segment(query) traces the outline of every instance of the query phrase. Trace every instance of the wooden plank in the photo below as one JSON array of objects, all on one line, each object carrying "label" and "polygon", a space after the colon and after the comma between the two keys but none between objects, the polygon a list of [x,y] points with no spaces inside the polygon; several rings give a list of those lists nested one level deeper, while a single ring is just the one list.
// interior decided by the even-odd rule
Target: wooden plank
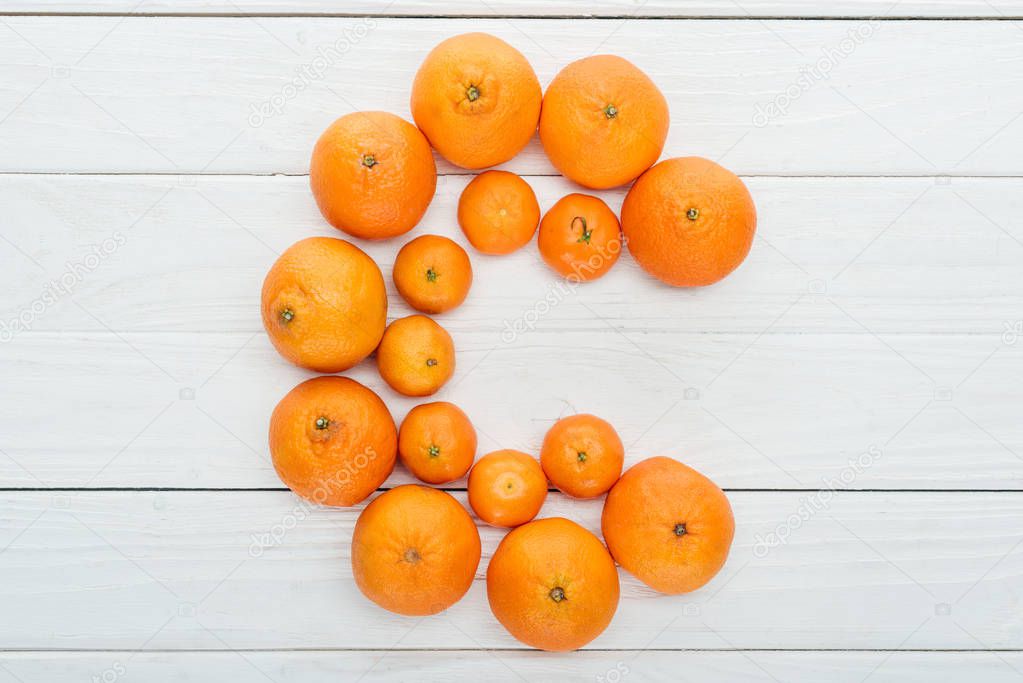
[{"label": "wooden plank", "polygon": [[[946,184],[929,178],[753,178],[747,179],[759,209],[758,239],[746,263],[728,279],[710,288],[683,290],[662,286],[644,274],[626,253],[607,278],[570,290],[541,261],[532,245],[508,257],[485,257],[471,250],[477,276],[467,303],[442,319],[454,330],[503,332],[507,324],[522,330],[534,317],[536,330],[607,331],[603,317],[631,333],[678,332],[828,332],[894,334],[939,332],[1000,335],[1017,323],[1023,304],[1023,235],[1018,218],[1023,212],[1023,180],[954,178]],[[256,332],[261,329],[257,313],[261,280],[278,254],[294,242],[311,235],[345,236],[322,221],[303,177],[50,176],[0,175],[0,201],[7,213],[0,250],[6,262],[0,280],[9,296],[0,307],[0,320],[17,335],[22,316],[34,331],[93,331],[104,328],[61,293],[38,313],[30,312],[65,277],[76,301],[116,331]],[[428,232],[445,234],[467,245],[455,221],[457,201],[467,177],[441,177],[435,199],[421,225],[406,237],[379,243],[359,242],[389,275],[398,246],[411,237]],[[575,188],[562,178],[529,177],[544,210]],[[391,288],[392,316],[410,312]],[[624,192],[600,193],[617,212]]]},{"label": "wooden plank", "polygon": [[[535,453],[552,419],[574,411],[592,411],[613,421],[630,447],[630,461],[663,452],[690,462],[729,488],[819,488],[846,471],[848,461],[876,445],[884,456],[846,485],[856,488],[1018,489],[1023,481],[1023,431],[1014,409],[1020,402],[1019,318],[1023,249],[984,216],[1012,227],[1023,205],[1019,179],[970,179],[937,186],[929,179],[751,179],[761,210],[761,236],[747,264],[719,286],[697,291],[675,290],[652,283],[626,256],[606,279],[567,291],[529,248],[505,259],[474,256],[478,276],[468,303],[439,319],[455,335],[460,365],[454,381],[437,396],[463,405],[482,432],[481,451],[512,446]],[[267,418],[278,398],[309,374],[285,364],[268,345],[257,315],[259,283],[278,251],[308,234],[337,234],[320,220],[302,178],[205,178],[6,176],[0,178],[0,199],[14,220],[5,232],[7,269],[0,275],[11,301],[2,315],[0,354],[9,381],[0,410],[0,486],[277,487],[264,442]],[[443,177],[437,199],[421,228],[462,239],[451,219],[465,177]],[[383,395],[398,420],[416,403],[386,389],[368,360],[351,373]],[[545,207],[571,188],[561,178],[530,178]],[[388,273],[397,243],[363,244]],[[391,289],[391,317],[411,312]],[[100,259],[92,249],[109,238],[116,242]],[[26,422],[60,428],[25,431]],[[875,215],[865,222],[856,214],[865,206]],[[622,196],[605,194],[616,210]]]},{"label": "wooden plank", "polygon": [[978,679],[990,683],[1018,682],[1023,665],[1023,655],[1017,652],[792,652],[762,651],[716,652],[697,651],[677,652],[632,650],[608,652],[561,653],[459,650],[455,651],[215,652],[56,652],[0,653],[0,681],[5,671],[25,681],[44,680],[54,683],[91,680],[93,676],[145,681],[207,679],[294,681],[329,683],[339,680],[402,681],[411,680],[444,683],[455,677],[491,681],[583,682],[636,680],[669,682],[678,680],[678,672],[685,671],[685,680],[724,680],[741,683],[779,681],[810,683],[821,680],[822,674],[835,683],[861,683],[865,676],[878,683],[930,683],[936,680]]},{"label": "wooden plank", "polygon": [[[0,591],[9,618],[0,623],[0,639],[8,649],[42,649],[455,648],[520,648],[491,616],[485,602],[484,561],[468,596],[445,613],[428,619],[403,618],[380,610],[363,598],[351,579],[348,555],[356,509],[310,509],[286,492],[161,492],[9,492],[2,495]],[[1023,583],[1023,548],[1019,539],[1023,500],[1019,494],[845,493],[825,501],[808,501],[805,492],[730,493],[738,522],[734,551],[723,573],[698,593],[673,597],[657,595],[623,572],[621,605],[610,628],[590,645],[596,649],[760,648],[777,649],[926,649],[1021,648],[1023,641],[1018,597]],[[579,502],[552,495],[541,515],[571,517],[592,530],[599,529],[600,501]],[[491,555],[503,531],[481,528],[485,559]],[[783,544],[770,541],[779,532],[788,536]]]},{"label": "wooden plank", "polygon": [[[878,174],[1019,175],[1023,89],[1017,88],[1021,66],[1018,27],[1008,21],[751,21],[435,19],[300,18],[46,17],[6,17],[0,62],[8,65],[0,96],[0,171],[304,173],[314,139],[333,118],[355,109],[385,109],[407,116],[410,79],[426,52],[443,38],[468,29],[499,34],[524,51],[544,84],[567,62],[599,51],[625,54],[658,81],[670,102],[674,121],[665,153],[709,155],[746,174],[874,175]],[[535,141],[507,167],[526,174],[553,171]]]},{"label": "wooden plank", "polygon": [[[587,411],[610,419],[623,437],[629,463],[660,453],[686,461],[729,488],[1023,489],[1023,427],[1018,418],[1023,352],[987,336],[899,336],[891,349],[869,335],[752,335],[583,332],[534,333],[507,345],[493,333],[457,331],[458,367],[453,381],[430,400],[451,400],[467,411],[480,433],[479,455],[503,447],[538,454],[543,435],[558,416]],[[94,333],[29,333],[0,349],[7,384],[0,410],[0,487],[281,487],[269,461],[266,430],[272,407],[295,384],[312,375],[279,359],[262,334],[122,334]],[[370,360],[346,373],[380,393],[398,421],[422,399],[402,398],[384,384]],[[407,482],[410,476],[399,466],[388,485]]]},{"label": "wooden plank", "polygon": [[691,0],[672,2],[668,0],[648,0],[640,4],[623,0],[559,0],[552,2],[537,0],[489,0],[485,3],[471,0],[349,0],[342,5],[324,0],[176,0],[96,0],[89,2],[79,0],[14,0],[5,4],[3,13],[55,14],[68,13],[97,14],[146,14],[195,15],[212,14],[243,15],[277,14],[298,15],[479,16],[611,17],[814,17],[989,17],[1018,16],[1023,14],[1023,6],[1016,0],[940,0],[902,0],[896,3],[880,0],[847,0],[831,3],[820,3],[813,0],[744,0],[741,5]]},{"label": "wooden plank", "polygon": [[324,0],[182,0],[96,0],[90,3],[79,0],[13,0],[4,6],[4,13],[38,13],[199,14],[371,15],[375,14],[407,16],[484,16],[505,15],[587,17],[630,17],[657,16],[698,17],[715,16],[740,18],[769,16],[914,17],[989,17],[1018,16],[1023,14],[1023,6],[1016,0],[901,0],[897,2],[878,0],[845,0],[841,2],[821,3],[810,0],[744,0],[742,5],[693,0],[650,0],[640,3],[623,0],[559,0],[553,3],[534,0],[489,0],[485,4],[475,0],[350,0],[342,5]]}]

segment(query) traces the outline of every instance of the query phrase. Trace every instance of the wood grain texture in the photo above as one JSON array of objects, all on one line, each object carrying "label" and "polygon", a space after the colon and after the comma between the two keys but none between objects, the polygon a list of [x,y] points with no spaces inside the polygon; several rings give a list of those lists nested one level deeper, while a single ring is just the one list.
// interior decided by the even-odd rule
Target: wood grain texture
[{"label": "wood grain texture", "polygon": [[498,651],[456,650],[452,651],[234,652],[87,652],[0,653],[0,681],[7,671],[11,681],[77,682],[106,674],[127,681],[170,681],[213,680],[330,683],[359,679],[390,682],[419,681],[446,683],[452,680],[475,680],[548,683],[640,680],[665,683],[678,681],[680,670],[688,681],[709,680],[745,683],[779,681],[815,683],[823,679],[837,683],[861,683],[867,676],[872,683],[927,683],[973,679],[991,683],[1017,683],[1023,666],[1023,654],[1016,652],[809,652],[743,651],[738,652],[592,651],[560,654],[523,651]]},{"label": "wood grain texture", "polygon": [[[441,177],[435,199],[421,224],[405,237],[378,243],[358,241],[389,277],[395,253],[405,240],[426,232],[448,235],[470,249],[477,275],[467,303],[441,319],[454,330],[500,333],[537,316],[536,331],[608,331],[609,324],[637,334],[678,332],[779,333],[845,332],[886,335],[949,333],[1000,335],[1023,315],[1023,179],[955,178],[946,183],[929,178],[747,178],[758,207],[758,238],[745,264],[714,287],[687,290],[664,287],[644,274],[626,253],[607,277],[571,290],[542,263],[533,244],[508,257],[485,257],[469,248],[455,220],[458,199],[468,177]],[[257,312],[261,280],[279,253],[298,240],[314,235],[347,237],[326,224],[316,209],[305,177],[50,176],[0,175],[0,202],[7,212],[0,249],[6,262],[0,280],[9,297],[0,306],[0,320],[9,325],[70,271],[73,298],[117,332],[258,332],[261,328]],[[62,295],[30,320],[33,331],[94,331],[103,327]],[[559,177],[530,177],[543,210],[578,187]],[[411,311],[391,287],[392,317]],[[598,192],[617,213],[625,192]],[[102,244],[121,235],[123,244]]]},{"label": "wood grain texture", "polygon": [[[486,606],[483,579],[487,560],[504,532],[481,527],[485,557],[469,595],[445,613],[428,619],[402,618],[374,607],[361,596],[350,575],[349,542],[358,509],[311,509],[288,493],[152,492],[23,492],[2,494],[0,589],[6,612],[20,617],[0,623],[0,639],[9,649],[70,648],[126,649],[367,648],[521,648],[495,621]],[[703,589],[687,596],[661,597],[622,572],[622,600],[613,624],[589,647],[635,649],[693,648],[1020,649],[1023,644],[1020,599],[1023,563],[1019,534],[1023,497],[1014,493],[845,493],[815,504],[800,492],[730,493],[738,524],[733,552],[723,572]],[[569,516],[595,532],[599,527],[600,501],[578,502],[551,495],[541,514]],[[771,534],[785,529],[787,541],[770,545]]]},{"label": "wood grain texture", "polygon": [[[0,503],[0,681],[131,680],[629,680],[846,681],[1018,680],[1023,671],[1023,426],[1020,422],[1023,320],[1023,180],[1021,172],[1023,73],[1018,0],[743,0],[739,3],[413,0],[180,0],[15,0],[0,7],[0,256],[0,360],[6,376],[0,406],[0,489]],[[465,407],[480,430],[481,451],[510,446],[536,453],[545,429],[560,415],[586,410],[612,419],[628,447],[630,463],[660,453],[687,461],[730,489],[739,535],[723,574],[690,596],[659,597],[623,572],[622,606],[611,628],[584,652],[553,655],[524,650],[489,615],[482,578],[502,531],[481,527],[485,558],[466,600],[431,620],[404,619],[375,608],[354,587],[347,554],[358,509],[313,509],[280,487],[265,446],[266,419],[279,396],[310,374],[285,364],[266,343],[257,315],[259,284],[278,252],[307,235],[336,235],[316,213],[304,176],[313,139],[335,117],[356,109],[388,109],[407,117],[409,80],[425,53],[444,37],[468,29],[494,32],[525,52],[545,85],[567,62],[598,51],[625,54],[659,82],[671,104],[673,125],[665,156],[700,153],[746,175],[760,212],[759,238],[745,267],[717,287],[688,292],[657,286],[626,256],[605,280],[566,291],[530,247],[506,259],[473,256],[477,279],[467,304],[441,319],[459,346],[457,377],[439,396]],[[437,232],[463,241],[452,218],[465,173],[441,161],[438,196],[417,233]],[[575,187],[555,176],[535,139],[507,168],[528,174],[544,208]],[[598,532],[600,501],[574,502],[552,492],[542,514],[569,516]],[[415,404],[384,387],[370,359],[349,373],[381,393],[398,420]],[[400,241],[363,245],[388,274]],[[998,21],[872,21],[875,15]],[[390,286],[391,319],[410,312]],[[617,212],[623,191],[600,193]],[[400,466],[386,486],[410,481]],[[96,487],[186,490],[96,491]]]},{"label": "wood grain texture", "polygon": [[491,16],[561,16],[577,18],[598,17],[729,17],[738,18],[761,17],[983,17],[996,18],[1023,15],[1023,5],[1017,0],[845,0],[840,2],[824,3],[813,0],[744,0],[740,3],[716,3],[705,0],[552,0],[395,0],[353,0],[341,4],[328,0],[151,0],[34,0],[13,0],[2,7],[4,13],[57,14],[65,13],[166,14],[200,14],[257,15],[261,14],[310,15],[401,15],[426,17],[440,15],[484,17]]},{"label": "wood grain texture", "polygon": [[[673,113],[666,155],[697,154],[720,160],[742,174],[874,175],[883,174],[1012,175],[1020,172],[1022,88],[1017,88],[1023,68],[1018,27],[1012,22],[739,21],[293,18],[5,17],[0,62],[9,65],[0,94],[0,171],[305,173],[312,140],[337,116],[357,109],[383,109],[407,116],[409,84],[426,51],[446,36],[466,30],[489,31],[512,42],[529,57],[544,85],[569,61],[597,52],[625,53],[663,88]],[[552,169],[535,141],[506,167],[520,172],[549,174]],[[773,102],[786,112],[768,110]]]},{"label": "wood grain texture", "polygon": [[[969,179],[938,186],[930,179],[751,179],[750,184],[761,208],[760,239],[744,267],[717,287],[688,291],[659,286],[625,256],[606,279],[566,290],[529,247],[507,258],[473,257],[477,276],[468,303],[439,319],[454,335],[459,352],[457,376],[436,398],[455,401],[470,413],[481,433],[481,453],[506,446],[537,453],[545,430],[560,415],[587,410],[613,421],[628,445],[630,463],[656,453],[674,455],[734,488],[820,488],[849,473],[848,462],[875,446],[884,453],[842,488],[1015,489],[1023,487],[1023,429],[1019,421],[1021,347],[1015,325],[1023,306],[1023,247],[987,219],[1012,227],[1023,202],[1019,179]],[[310,374],[288,365],[271,349],[258,321],[258,292],[263,275],[281,249],[310,234],[337,235],[317,214],[303,178],[218,178],[0,176],[0,197],[14,219],[6,233],[9,268],[0,275],[11,297],[2,317],[0,353],[9,380],[0,417],[0,487],[278,487],[265,444],[268,415],[281,396]],[[439,232],[465,242],[451,218],[465,177],[443,177],[432,209],[416,233]],[[417,402],[397,395],[381,383],[371,359],[349,373],[382,394],[398,420]],[[545,207],[572,188],[560,178],[529,178]],[[389,273],[398,242],[361,243]],[[412,312],[390,286],[391,319]],[[875,214],[868,223],[855,216],[864,204]],[[26,421],[60,428],[25,431]],[[617,210],[622,192],[604,194]],[[105,254],[104,239],[124,238]],[[391,483],[409,481],[400,469]]]},{"label": "wood grain texture", "polygon": [[[1023,354],[1018,347],[1001,347],[996,337],[905,335],[896,340],[904,358],[913,358],[941,383],[934,384],[897,354],[867,335],[739,335],[582,333],[561,331],[555,334],[534,334],[504,345],[491,333],[454,332],[459,364],[452,382],[430,400],[451,400],[469,413],[480,435],[479,455],[502,447],[538,454],[544,433],[559,416],[588,411],[612,421],[626,443],[628,464],[653,455],[669,455],[691,464],[728,488],[1023,489],[1023,429],[1018,418]],[[0,349],[7,381],[0,421],[0,487],[281,487],[270,463],[266,437],[269,416],[276,402],[298,382],[313,375],[280,360],[262,334],[112,334],[94,333],[29,333]],[[398,422],[419,400],[398,396],[382,382],[371,360],[346,373],[380,393]],[[965,374],[996,347],[998,351],[970,378]],[[411,480],[399,466],[388,485]]]}]

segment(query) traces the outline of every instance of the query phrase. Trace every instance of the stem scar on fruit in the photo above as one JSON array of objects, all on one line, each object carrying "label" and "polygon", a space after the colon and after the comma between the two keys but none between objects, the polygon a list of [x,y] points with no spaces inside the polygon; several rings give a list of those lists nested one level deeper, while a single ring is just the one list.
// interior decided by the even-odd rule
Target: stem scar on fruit
[{"label": "stem scar on fruit", "polygon": [[432,267],[426,270],[426,279],[430,282],[434,282],[438,279],[438,274]]},{"label": "stem scar on fruit", "polygon": [[694,207],[688,209],[686,216],[689,220],[694,221],[698,219],[699,215],[699,210]]},{"label": "stem scar on fruit", "polygon": [[294,316],[294,312],[290,308],[286,308],[281,312],[280,316],[285,323],[293,321]]},{"label": "stem scar on fruit", "polygon": [[374,166],[378,163],[376,160],[374,155],[368,154],[362,157],[361,163],[368,168],[372,168]]},{"label": "stem scar on fruit", "polygon": [[564,589],[560,587],[555,587],[549,592],[549,596],[555,603],[559,603],[563,600],[567,599]]},{"label": "stem scar on fruit", "polygon": [[477,86],[470,84],[466,91],[466,96],[469,101],[473,102],[480,98],[480,92]]},{"label": "stem scar on fruit", "polygon": [[415,564],[419,561],[421,556],[418,551],[414,548],[409,548],[405,550],[403,557],[405,561],[411,564]]},{"label": "stem scar on fruit", "polygon": [[617,108],[612,104],[608,104],[602,110],[604,114],[607,119],[613,119],[617,116],[618,112]]},{"label": "stem scar on fruit", "polygon": [[429,367],[437,366],[438,362],[435,358],[429,358],[426,361],[426,365]]},{"label": "stem scar on fruit", "polygon": [[591,240],[592,232],[588,227],[585,217],[577,216],[572,219],[570,227],[573,231],[575,229],[575,225],[578,220],[581,223],[582,233],[576,242],[589,244]]},{"label": "stem scar on fruit", "polygon": [[584,462],[587,460],[587,456],[586,452],[582,451],[581,451],[577,453],[577,458],[578,462]]},{"label": "stem scar on fruit", "polygon": [[687,533],[686,527],[684,523],[679,523],[674,526],[673,532],[677,537],[681,537]]},{"label": "stem scar on fruit", "polygon": [[431,457],[438,457],[440,454],[440,449],[436,444],[431,444],[428,450],[428,455]]},{"label": "stem scar on fruit", "polygon": [[321,416],[316,419],[315,424],[315,428],[318,430],[322,430],[327,429],[330,425],[330,421],[327,417]]}]

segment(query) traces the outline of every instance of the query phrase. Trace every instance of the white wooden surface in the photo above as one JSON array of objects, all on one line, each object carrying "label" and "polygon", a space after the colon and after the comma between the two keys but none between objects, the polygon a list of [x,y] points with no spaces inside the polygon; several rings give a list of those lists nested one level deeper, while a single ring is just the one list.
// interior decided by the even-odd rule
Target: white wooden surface
[{"label": "white wooden surface", "polygon": [[[141,680],[588,680],[1008,681],[1023,678],[1023,349],[1023,5],[997,0],[659,2],[279,2],[275,0],[54,2],[7,2],[0,10],[0,281],[7,295],[0,308],[0,582],[0,681]],[[745,175],[760,210],[759,238],[746,265],[719,286],[697,291],[672,290],[649,281],[626,255],[603,281],[564,289],[529,247],[505,259],[473,256],[477,277],[467,304],[441,318],[459,347],[457,375],[439,396],[464,406],[481,432],[481,450],[510,447],[536,452],[546,427],[561,414],[590,410],[615,422],[634,462],[651,454],[671,454],[705,471],[727,488],[738,519],[735,550],[721,577],[690,597],[658,597],[623,573],[623,602],[611,628],[582,652],[554,656],[522,649],[490,616],[479,580],[464,601],[432,620],[403,619],[363,600],[349,576],[348,542],[358,510],[310,509],[281,487],[268,462],[264,427],[275,401],[308,373],[284,364],[262,336],[257,313],[260,280],[277,253],[302,236],[336,234],[319,219],[303,176],[311,143],[325,123],[354,108],[388,109],[407,115],[408,82],[422,55],[441,38],[462,30],[488,30],[522,48],[545,84],[565,62],[596,51],[622,53],[653,75],[671,101],[673,125],[666,153],[707,155]],[[437,198],[417,231],[459,236],[453,206],[468,177],[442,163]],[[526,174],[545,208],[574,188],[554,174],[535,142],[507,167]],[[597,530],[600,502],[574,503],[553,492],[542,514],[569,516]],[[415,403],[386,389],[369,360],[349,373],[380,391],[398,420]],[[831,73],[790,94],[786,113],[756,118],[829,53]],[[294,94],[284,86],[333,44],[342,51]],[[364,246],[388,273],[400,241]],[[496,545],[501,533],[484,527],[484,564]],[[866,36],[837,58],[850,29]],[[390,316],[409,312],[395,293]],[[276,97],[278,112],[253,115]],[[602,194],[616,210],[624,192]],[[399,468],[387,486],[410,480]]]},{"label": "white wooden surface", "polygon": [[[1023,312],[1023,248],[973,207],[1007,226],[1023,211],[1023,184],[1017,179],[958,179],[944,186],[929,178],[750,178],[761,214],[760,240],[746,265],[717,287],[688,293],[654,285],[627,256],[606,278],[571,291],[562,289],[531,248],[507,259],[475,256],[477,279],[467,304],[441,318],[460,350],[456,378],[439,396],[462,403],[480,428],[484,448],[511,447],[537,452],[544,431],[559,414],[576,409],[613,417],[635,460],[663,451],[692,462],[729,488],[815,487],[873,444],[885,455],[856,477],[855,488],[1023,489],[1023,424],[1017,419],[1023,347],[1003,340],[1004,326]],[[255,316],[261,279],[279,251],[306,235],[336,233],[319,218],[303,177],[203,177],[184,185],[178,177],[20,175],[0,178],[0,200],[20,217],[4,234],[32,258],[14,258],[1,279],[14,294],[0,310],[0,320],[12,321],[46,290],[48,282],[113,234],[124,234],[124,244],[75,284],[72,297],[61,297],[0,349],[10,379],[7,394],[19,411],[0,415],[3,486],[279,487],[268,461],[264,420],[280,396],[307,374],[274,355]],[[452,217],[466,176],[443,177],[430,212],[416,232],[435,231],[465,242]],[[415,403],[387,389],[368,360],[351,373],[384,395],[399,419]],[[573,188],[559,177],[530,178],[545,207]],[[397,248],[390,242],[364,245],[388,274]],[[62,430],[20,430],[23,419],[44,422],[54,413],[62,415]],[[392,318],[412,312],[391,288]],[[67,433],[92,435],[68,448]],[[785,417],[765,408],[784,400]],[[623,193],[604,194],[617,210]],[[860,207],[870,204],[870,220],[857,218]],[[537,305],[551,294],[557,305]]]},{"label": "white wooden surface", "polygon": [[[504,531],[482,526],[483,558],[475,584],[463,600],[437,618],[407,618],[383,611],[362,597],[350,575],[350,536],[360,509],[311,509],[288,492],[46,492],[7,493],[1,499],[14,527],[2,538],[8,572],[0,588],[5,608],[20,617],[0,623],[0,636],[11,649],[136,648],[146,641],[153,649],[428,648],[523,648],[494,619],[486,606],[484,570]],[[705,589],[687,596],[661,596],[623,572],[622,600],[612,625],[588,649],[706,648],[899,649],[1022,649],[1023,635],[1018,627],[1018,576],[1023,567],[1018,521],[1023,513],[1023,500],[1016,493],[839,493],[791,532],[785,543],[767,541],[789,514],[798,514],[806,491],[731,492],[738,532],[728,566]],[[552,495],[540,513],[545,516],[569,516],[598,534],[601,501],[578,502]]]},{"label": "white wooden surface", "polygon": [[313,683],[334,683],[339,680],[416,681],[443,683],[453,680],[503,680],[557,683],[567,680],[634,680],[667,682],[704,680],[750,682],[805,680],[826,680],[838,683],[861,683],[865,678],[882,683],[932,683],[936,681],[978,680],[987,683],[1018,682],[1023,659],[1016,653],[911,652],[794,652],[666,651],[658,650],[569,653],[561,654],[515,651],[448,650],[444,651],[404,650],[366,654],[344,651],[149,652],[19,653],[5,656],[4,669],[13,680],[92,680],[105,674],[129,680],[234,680],[273,681],[298,680]]},{"label": "white wooden surface", "polygon": [[[1018,21],[565,20],[356,18],[150,17],[44,17],[5,17],[0,55],[9,75],[0,86],[0,110],[7,116],[0,141],[0,171],[219,173],[306,173],[311,141],[336,117],[356,109],[385,109],[407,116],[410,81],[427,50],[445,37],[468,29],[490,31],[521,48],[545,84],[568,62],[596,52],[624,53],[662,86],[673,115],[667,149],[719,159],[740,173],[774,175],[874,175],[878,174],[1011,175],[1019,166],[1018,148],[1023,142],[1023,88],[1018,87],[1023,60]],[[527,150],[505,166],[518,172],[553,173],[535,138]],[[804,70],[826,61],[827,77],[805,77]],[[787,115],[772,115],[766,108],[780,98]]]},{"label": "white wooden surface", "polygon": [[4,12],[12,14],[60,14],[64,13],[174,15],[344,15],[513,17],[532,16],[631,18],[650,17],[873,17],[1018,17],[1023,14],[1023,4],[1016,0],[846,0],[824,4],[813,0],[748,0],[716,3],[708,0],[485,0],[353,0],[342,4],[327,0],[144,0],[10,0],[4,5]]}]

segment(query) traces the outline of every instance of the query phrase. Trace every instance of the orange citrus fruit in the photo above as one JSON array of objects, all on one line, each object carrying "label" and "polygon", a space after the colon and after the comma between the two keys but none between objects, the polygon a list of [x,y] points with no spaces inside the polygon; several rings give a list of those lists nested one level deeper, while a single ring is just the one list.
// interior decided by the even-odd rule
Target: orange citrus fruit
[{"label": "orange citrus fruit", "polygon": [[478,169],[502,163],[514,157],[528,142],[537,128],[542,98],[540,84],[530,64],[518,50],[497,37],[483,33],[468,33],[449,38],[436,46],[427,56],[417,72],[413,83],[410,104],[413,118],[433,146],[445,159],[462,168]]},{"label": "orange citrus fruit", "polygon": [[487,171],[475,177],[465,188],[459,199],[457,216],[459,224],[471,244],[479,251],[486,254],[499,255],[511,253],[530,242],[540,220],[540,209],[534,192],[527,182],[517,175],[506,171]]},{"label": "orange citrus fruit", "polygon": [[473,278],[471,263],[464,249],[452,240],[438,235],[422,235],[405,244],[398,253],[393,268],[393,279],[400,294],[415,309],[426,313],[437,314],[453,309],[462,303],[468,294]]},{"label": "orange citrus fruit", "polygon": [[380,341],[386,323],[387,301],[383,278],[376,263],[359,248],[344,240],[324,237],[312,237],[300,241],[285,251],[272,266],[263,283],[261,298],[262,321],[272,344],[283,357],[299,366],[320,372],[333,373],[348,369],[370,354]]},{"label": "orange citrus fruit", "polygon": [[414,407],[406,416],[399,429],[398,452],[402,461],[412,474],[422,481],[432,484],[443,484],[462,478],[469,470],[475,457],[477,446],[477,434],[467,415],[455,405],[447,402],[434,402]]},{"label": "orange citrus fruit", "polygon": [[565,651],[581,648],[602,633],[611,622],[619,604],[620,584],[614,560],[596,536],[570,520],[554,517],[530,522],[509,532],[499,545],[487,568],[487,595],[492,612],[512,636],[529,646],[550,651]]},{"label": "orange citrus fruit", "polygon": [[681,463],[666,457],[654,457],[640,462],[625,472],[606,497],[602,517],[602,531],[610,552],[621,566],[649,586],[663,593],[676,594],[691,592],[705,585],[725,564],[734,535],[734,518],[727,497],[710,479]]},{"label": "orange citrus fruit", "polygon": [[621,217],[622,227],[631,254],[643,269],[655,277],[673,286],[686,287],[711,285],[736,270],[749,253],[756,231],[756,210],[750,193],[739,177],[712,161],[695,156],[663,160],[641,176],[632,187],[624,200]]},{"label": "orange citrus fruit", "polygon": [[589,281],[604,276],[617,261],[622,249],[620,227],[617,217],[603,201],[596,197],[577,193],[565,196],[556,202],[541,219],[538,235],[538,246],[544,261],[559,274],[576,281]]},{"label": "orange citrus fruit", "polygon": [[515,527],[531,520],[538,514],[547,495],[547,479],[536,459],[523,452],[508,449],[496,451],[486,455],[473,466],[468,481],[468,499],[471,506],[479,518],[491,525],[503,527]]},{"label": "orange citrus fruit", "polygon": [[541,465],[546,475],[557,488],[568,495],[579,498],[591,498],[603,494],[613,486],[621,474],[624,460],[624,447],[617,433],[609,423],[593,415],[579,414],[564,418],[555,423],[545,436],[541,451]]},{"label": "orange citrus fruit", "polygon": [[423,216],[434,195],[436,184],[436,167],[429,143],[416,127],[397,116],[384,112],[356,112],[339,118],[321,135],[314,148],[310,168],[311,189],[322,214],[331,225],[353,236],[369,239],[387,238],[402,234],[412,229]]},{"label": "orange citrus fruit", "polygon": [[611,55],[596,55],[570,63],[555,76],[544,95],[539,127],[540,138],[549,160],[566,177],[588,188],[605,189],[625,184],[636,178],[660,157],[668,133],[669,119],[667,100],[646,74],[625,59]]},{"label": "orange citrus fruit", "polygon": [[384,482],[394,467],[397,444],[397,434],[394,422],[383,401],[370,389],[351,379],[334,376],[323,376],[307,380],[294,388],[278,404],[270,417],[269,444],[274,467],[282,481],[297,494],[316,503],[335,506],[351,506],[363,500]]},{"label": "orange citrus fruit", "polygon": [[407,396],[424,396],[436,393],[451,377],[455,368],[455,349],[450,335],[436,322],[424,315],[413,315],[393,321],[387,328],[377,350],[378,369],[383,379],[396,391]]},{"label": "orange citrus fruit", "polygon": [[477,528],[467,511],[448,493],[419,485],[404,485],[383,493],[369,504],[359,516],[352,536],[351,561],[355,581],[364,595],[383,608],[399,614],[414,616],[435,614],[453,605],[465,595],[472,583],[481,557],[481,543]]}]

